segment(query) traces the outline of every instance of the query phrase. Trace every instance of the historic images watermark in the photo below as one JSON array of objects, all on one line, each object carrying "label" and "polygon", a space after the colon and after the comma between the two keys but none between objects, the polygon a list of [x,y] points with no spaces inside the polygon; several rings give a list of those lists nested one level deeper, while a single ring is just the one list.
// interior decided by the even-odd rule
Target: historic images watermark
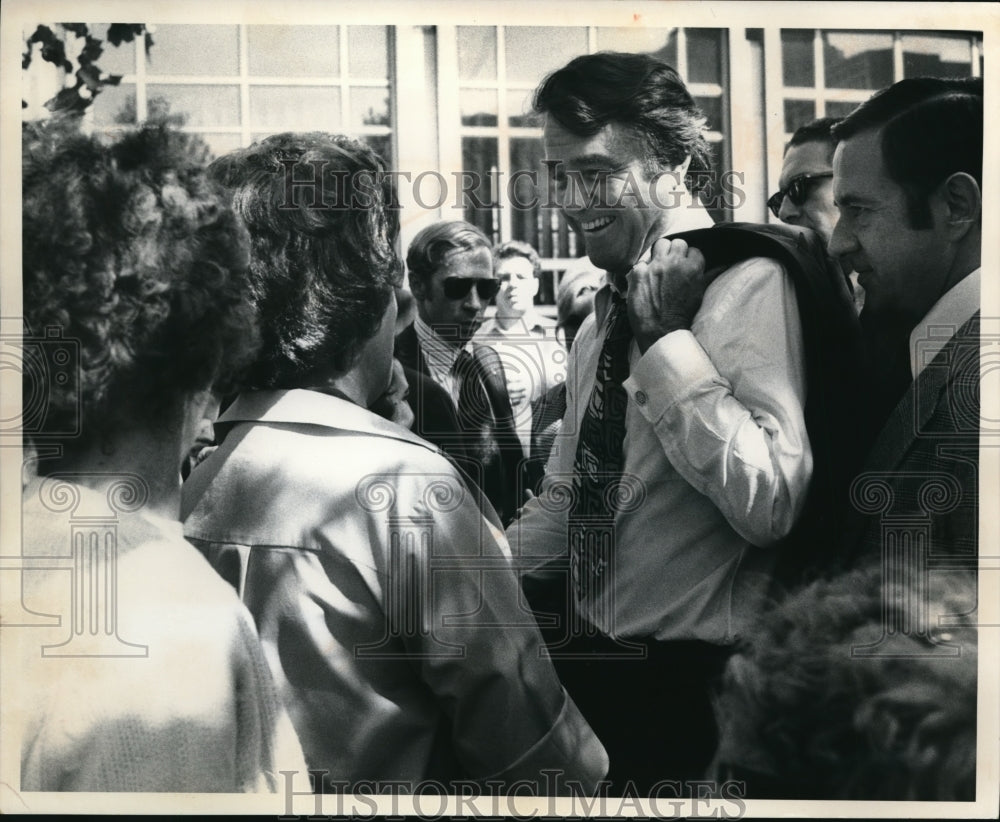
[{"label": "historic images watermark", "polygon": [[[603,780],[593,794],[587,794],[579,781],[568,779],[558,769],[545,769],[539,781],[521,780],[511,783],[487,780],[481,783],[469,780],[451,782],[391,780],[330,781],[326,770],[309,770],[315,791],[299,791],[293,787],[298,771],[280,771],[284,779],[284,810],[279,819],[372,818],[404,819],[408,817],[435,822],[443,818],[468,819],[507,817],[522,820],[552,817],[604,818],[627,815],[666,820],[693,818],[740,819],[746,814],[745,783],[738,781],[688,780],[661,780],[643,794],[629,781],[614,796],[610,795],[611,782]],[[308,797],[300,806],[296,814],[295,797]]]},{"label": "historic images watermark", "polygon": [[[655,208],[664,209],[701,207],[739,209],[746,201],[744,172],[707,170],[691,171],[684,175],[672,170],[662,171],[647,178],[630,170],[586,172],[564,168],[561,161],[543,160],[544,172],[537,169],[520,169],[509,175],[505,182],[501,171],[493,171],[488,174],[467,170],[453,172],[450,177],[433,170],[419,171],[350,172],[330,169],[326,160],[306,161],[290,158],[282,162],[286,195],[279,208],[341,209],[346,210],[371,208],[381,200],[386,188],[399,192],[402,186],[407,186],[410,201],[423,209],[484,209],[497,207],[499,203],[482,199],[480,191],[506,191],[506,202],[515,210],[556,209],[568,202],[585,209]],[[685,187],[698,194],[696,200],[685,196]]]}]

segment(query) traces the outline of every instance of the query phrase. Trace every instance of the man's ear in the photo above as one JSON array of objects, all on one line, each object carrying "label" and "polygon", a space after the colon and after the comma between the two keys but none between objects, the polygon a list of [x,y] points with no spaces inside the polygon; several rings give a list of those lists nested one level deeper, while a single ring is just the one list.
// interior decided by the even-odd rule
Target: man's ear
[{"label": "man's ear", "polygon": [[426,294],[425,285],[421,278],[410,273],[408,276],[408,281],[410,288],[410,290],[415,300],[419,302],[425,300],[427,296]]},{"label": "man's ear", "polygon": [[960,239],[971,229],[980,224],[982,213],[982,195],[979,185],[971,175],[963,172],[956,172],[948,177],[938,189],[946,210],[946,228],[952,239]]}]

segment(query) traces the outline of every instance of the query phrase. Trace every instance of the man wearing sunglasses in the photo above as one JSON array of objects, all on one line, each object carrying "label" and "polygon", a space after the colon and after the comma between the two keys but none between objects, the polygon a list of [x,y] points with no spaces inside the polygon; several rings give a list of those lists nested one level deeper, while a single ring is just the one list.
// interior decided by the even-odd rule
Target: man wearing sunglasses
[{"label": "man wearing sunglasses", "polygon": [[[833,198],[832,167],[833,155],[836,143],[830,130],[842,120],[828,117],[818,119],[799,127],[793,134],[786,149],[779,181],[779,190],[768,199],[767,204],[773,216],[788,224],[813,229],[827,246],[838,218],[838,212]],[[857,273],[845,270],[858,312],[863,304],[864,292],[857,283]]]},{"label": "man wearing sunglasses", "polygon": [[523,453],[515,427],[503,366],[498,355],[489,346],[473,344],[472,339],[482,324],[485,308],[502,286],[495,274],[491,242],[477,227],[464,221],[442,221],[425,228],[413,239],[407,254],[408,279],[416,307],[415,322],[396,337],[395,356],[403,363],[409,384],[408,400],[415,416],[412,431],[447,452],[473,479],[506,525],[521,504],[521,466]]}]

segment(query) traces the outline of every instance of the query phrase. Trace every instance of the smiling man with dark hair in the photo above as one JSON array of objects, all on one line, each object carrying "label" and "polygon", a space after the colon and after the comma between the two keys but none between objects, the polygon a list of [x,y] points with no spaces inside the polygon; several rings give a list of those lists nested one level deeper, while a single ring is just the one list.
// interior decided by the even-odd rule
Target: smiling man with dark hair
[{"label": "smiling man with dark hair", "polygon": [[[525,577],[525,589],[539,612],[560,612],[568,625],[586,626],[567,644],[557,637],[552,648],[561,676],[608,747],[614,784],[648,790],[661,779],[699,779],[711,754],[715,736],[708,689],[731,645],[760,605],[776,557],[771,547],[789,533],[803,509],[813,466],[804,415],[806,378],[799,308],[790,276],[776,260],[753,255],[708,275],[702,253],[670,234],[713,226],[707,211],[685,185],[689,171],[703,169],[707,154],[705,118],[674,68],[645,54],[601,53],[578,57],[548,77],[535,93],[535,106],[545,117],[543,141],[560,208],[582,235],[590,262],[607,271],[609,283],[596,296],[594,314],[583,323],[569,356],[566,414],[540,494],[508,530],[512,545],[536,567]],[[558,601],[560,589],[571,591],[569,608]],[[645,661],[620,658],[630,652],[645,655]]]}]

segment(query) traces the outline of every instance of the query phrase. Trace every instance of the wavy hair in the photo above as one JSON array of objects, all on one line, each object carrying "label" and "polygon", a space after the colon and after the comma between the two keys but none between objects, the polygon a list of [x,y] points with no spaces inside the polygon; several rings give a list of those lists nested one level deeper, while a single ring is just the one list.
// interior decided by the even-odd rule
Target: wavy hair
[{"label": "wavy hair", "polygon": [[710,148],[705,135],[707,120],[673,67],[649,55],[606,51],[578,57],[545,78],[534,94],[533,103],[535,112],[550,115],[565,129],[579,137],[590,137],[612,122],[631,128],[641,138],[648,152],[646,171],[652,175],[666,167],[674,167],[690,156],[689,172],[710,170]]},{"label": "wavy hair", "polygon": [[395,246],[399,225],[394,184],[382,158],[365,144],[342,135],[314,132],[277,134],[216,160],[211,167],[212,176],[231,191],[233,206],[251,234],[250,297],[258,313],[262,346],[245,376],[244,387],[252,389],[297,388],[349,370],[363,344],[376,333],[403,271]]},{"label": "wavy hair", "polygon": [[[25,435],[32,439],[62,442],[66,455],[91,447],[115,431],[175,424],[184,396],[212,387],[223,393],[256,344],[252,312],[246,304],[248,239],[224,195],[205,174],[209,151],[199,139],[161,124],[146,125],[109,139],[81,134],[74,119],[53,118],[24,124],[22,132],[23,196],[22,200],[23,292],[26,355],[33,351],[43,365],[60,336],[74,353],[68,370],[45,383],[45,414]],[[24,369],[24,396],[39,390],[36,370]]]}]

